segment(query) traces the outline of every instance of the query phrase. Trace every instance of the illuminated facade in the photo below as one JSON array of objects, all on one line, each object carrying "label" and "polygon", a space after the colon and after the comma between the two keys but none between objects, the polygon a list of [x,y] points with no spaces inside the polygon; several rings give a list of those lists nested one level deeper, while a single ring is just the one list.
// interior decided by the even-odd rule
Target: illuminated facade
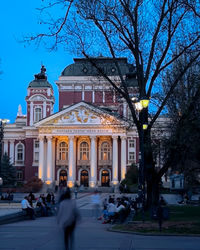
[{"label": "illuminated facade", "polygon": [[[41,73],[35,75],[35,79],[28,85],[26,101],[27,103],[27,115],[23,115],[20,107],[14,124],[7,124],[5,127],[4,140],[4,153],[8,154],[13,165],[16,166],[18,181],[27,181],[33,176],[37,176],[43,180],[47,184],[74,186],[76,184],[92,187],[99,186],[111,186],[119,183],[125,176],[128,167],[133,163],[138,163],[139,147],[139,142],[136,130],[128,118],[129,114],[126,103],[120,100],[115,92],[110,85],[105,79],[98,75],[97,71],[87,59],[74,59],[74,63],[66,67],[56,83],[58,87],[59,95],[59,111],[53,114],[54,98],[53,88],[48,81],[45,73],[46,69],[42,66]],[[118,58],[117,60],[123,75],[128,79],[130,90],[132,94],[137,94],[137,82],[135,78],[134,67],[127,63],[127,58]],[[108,76],[117,83],[119,79],[114,61],[110,58],[99,58],[94,59],[96,64],[103,69]]]}]

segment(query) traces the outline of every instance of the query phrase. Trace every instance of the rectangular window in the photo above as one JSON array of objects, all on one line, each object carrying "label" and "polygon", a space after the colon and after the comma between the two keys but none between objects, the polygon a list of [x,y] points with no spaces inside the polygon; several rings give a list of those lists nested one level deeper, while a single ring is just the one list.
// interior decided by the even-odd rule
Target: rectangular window
[{"label": "rectangular window", "polygon": [[17,171],[16,176],[17,174],[17,180],[23,180],[23,171]]},{"label": "rectangular window", "polygon": [[134,148],[135,146],[135,140],[131,140],[133,139],[129,140],[129,148]]},{"label": "rectangular window", "polygon": [[133,152],[129,152],[129,161],[134,161],[135,159],[135,153]]},{"label": "rectangular window", "polygon": [[40,141],[36,140],[34,142],[34,160],[33,158],[34,162],[39,162],[39,142]]},{"label": "rectangular window", "polygon": [[23,159],[23,153],[19,151],[18,152],[17,157],[18,161],[22,161]]},{"label": "rectangular window", "polygon": [[34,157],[34,161],[37,162],[39,161],[39,152],[35,152]]},{"label": "rectangular window", "polygon": [[35,141],[35,148],[39,148],[39,141]]}]

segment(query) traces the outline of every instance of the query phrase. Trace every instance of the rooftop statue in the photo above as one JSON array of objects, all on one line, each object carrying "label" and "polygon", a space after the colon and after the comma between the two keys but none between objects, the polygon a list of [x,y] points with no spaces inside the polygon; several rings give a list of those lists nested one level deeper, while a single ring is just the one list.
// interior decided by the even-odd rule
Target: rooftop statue
[{"label": "rooftop statue", "polygon": [[35,75],[35,80],[41,80],[39,79],[46,80],[47,80],[47,76],[45,75],[46,69],[44,66],[45,65],[42,65],[41,70],[41,72]]},{"label": "rooftop statue", "polygon": [[22,116],[22,108],[20,104],[19,103],[17,116]]}]

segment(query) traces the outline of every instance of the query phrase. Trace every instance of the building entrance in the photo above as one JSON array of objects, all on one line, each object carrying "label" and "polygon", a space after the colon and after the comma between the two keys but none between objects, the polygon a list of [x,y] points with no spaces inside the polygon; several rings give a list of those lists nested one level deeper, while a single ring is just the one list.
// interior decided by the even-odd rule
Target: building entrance
[{"label": "building entrance", "polygon": [[66,170],[62,170],[60,171],[59,180],[59,186],[61,186],[66,187],[67,185],[67,171]]},{"label": "building entrance", "polygon": [[81,185],[85,186],[83,187],[88,187],[89,185],[88,171],[86,170],[82,170],[81,173]]},{"label": "building entrance", "polygon": [[101,176],[101,185],[104,186],[109,187],[110,185],[109,171],[107,170],[103,170]]}]

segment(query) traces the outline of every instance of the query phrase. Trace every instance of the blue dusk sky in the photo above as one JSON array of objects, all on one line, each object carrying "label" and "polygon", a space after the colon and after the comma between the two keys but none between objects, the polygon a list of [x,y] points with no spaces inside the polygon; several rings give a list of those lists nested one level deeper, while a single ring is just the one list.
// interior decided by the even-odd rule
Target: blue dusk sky
[{"label": "blue dusk sky", "polygon": [[34,79],[34,75],[40,72],[41,64],[45,64],[48,81],[52,84],[56,100],[54,107],[54,112],[58,111],[58,90],[55,82],[58,78],[65,67],[73,62],[74,56],[65,51],[61,48],[53,52],[49,52],[46,48],[42,47],[37,48],[33,43],[29,46],[18,41],[23,40],[23,35],[39,32],[41,26],[38,24],[39,16],[39,12],[35,9],[41,5],[41,0],[11,0],[9,1],[0,1],[0,25],[1,29],[0,48],[0,71],[3,71],[0,75],[0,118],[8,118],[12,124],[15,120],[18,109],[18,105],[21,104],[22,108],[22,113],[26,115],[26,103],[25,98],[27,94],[28,83]]}]

